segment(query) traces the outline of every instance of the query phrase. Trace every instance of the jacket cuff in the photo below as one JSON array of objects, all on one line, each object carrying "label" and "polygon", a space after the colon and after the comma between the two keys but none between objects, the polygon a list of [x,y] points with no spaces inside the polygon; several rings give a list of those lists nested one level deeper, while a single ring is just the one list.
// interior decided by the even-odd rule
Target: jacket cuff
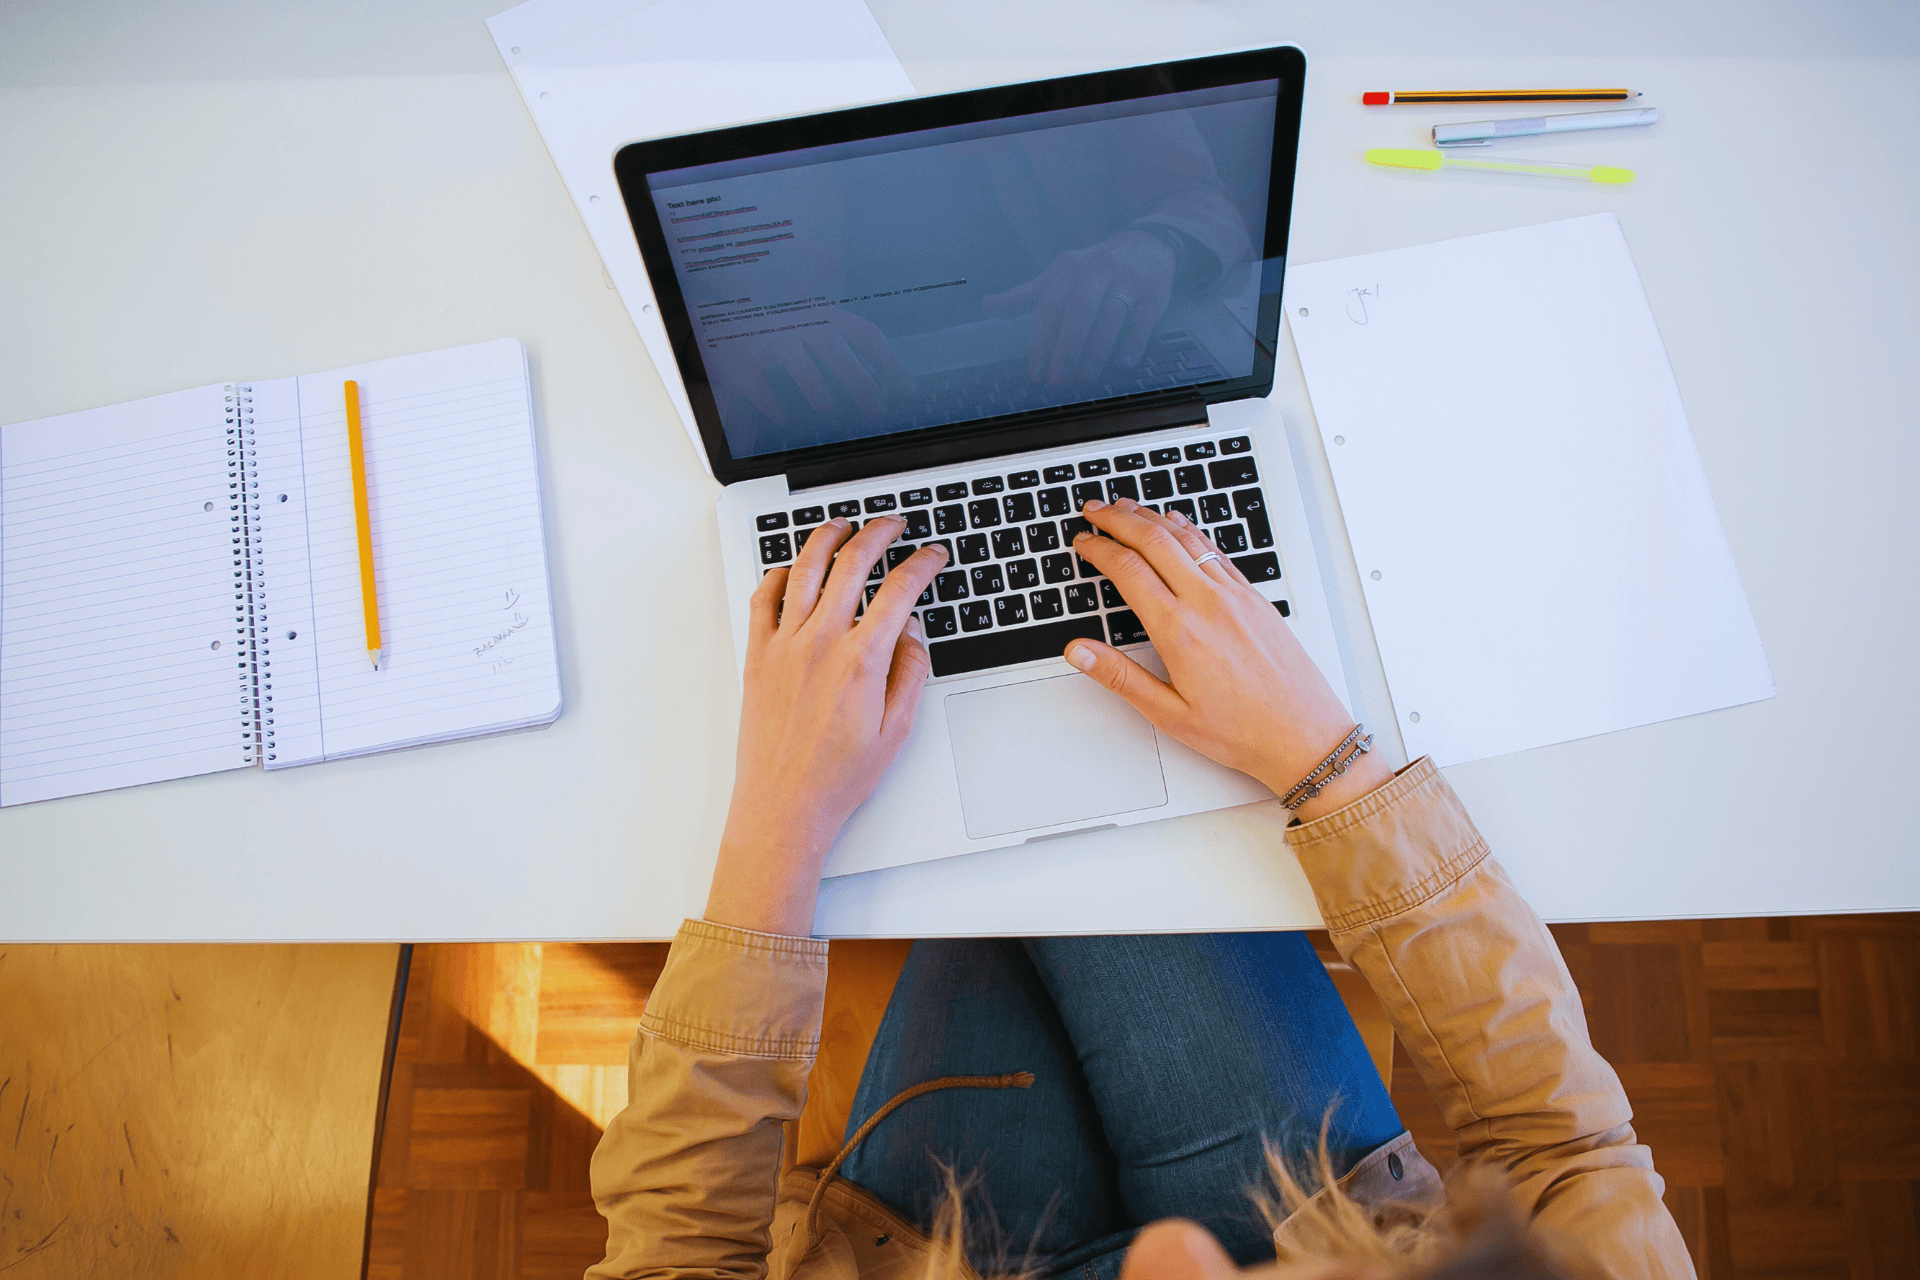
[{"label": "jacket cuff", "polygon": [[811,1060],[818,1052],[828,961],[826,940],[756,932],[689,918],[683,922],[640,1020],[640,1032],[692,1049],[741,1057],[786,1060]]},{"label": "jacket cuff", "polygon": [[1397,774],[1393,780],[1336,811],[1309,823],[1288,828],[1285,835],[1311,885],[1329,931],[1339,932],[1374,924],[1423,904],[1452,885],[1488,855],[1488,848],[1454,792],[1428,757],[1423,757]]}]

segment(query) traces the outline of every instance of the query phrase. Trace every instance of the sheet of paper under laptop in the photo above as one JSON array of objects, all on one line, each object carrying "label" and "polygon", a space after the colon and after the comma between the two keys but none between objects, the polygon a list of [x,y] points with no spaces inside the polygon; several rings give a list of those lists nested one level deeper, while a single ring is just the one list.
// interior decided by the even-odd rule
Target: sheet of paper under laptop
[{"label": "sheet of paper under laptop", "polygon": [[1605,214],[1290,268],[1285,306],[1332,471],[1403,738],[1410,754],[1450,765],[1761,700],[1774,695],[1773,679],[1687,421],[1678,386],[1618,220]]}]

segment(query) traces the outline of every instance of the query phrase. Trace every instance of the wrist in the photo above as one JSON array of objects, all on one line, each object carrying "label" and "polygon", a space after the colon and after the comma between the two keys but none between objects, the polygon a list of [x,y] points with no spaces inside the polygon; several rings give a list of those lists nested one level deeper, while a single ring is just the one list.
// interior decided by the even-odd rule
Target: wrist
[{"label": "wrist", "polygon": [[1378,752],[1374,751],[1361,756],[1348,767],[1345,773],[1322,784],[1318,795],[1298,806],[1292,813],[1300,822],[1307,823],[1335,812],[1392,780],[1394,773],[1392,768]]}]

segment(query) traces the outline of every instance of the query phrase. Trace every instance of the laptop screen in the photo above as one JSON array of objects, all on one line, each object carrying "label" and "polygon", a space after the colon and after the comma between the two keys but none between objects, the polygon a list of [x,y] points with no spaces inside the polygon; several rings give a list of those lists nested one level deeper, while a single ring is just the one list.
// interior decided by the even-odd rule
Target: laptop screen
[{"label": "laptop screen", "polygon": [[[1294,137],[1276,147],[1276,122],[1296,128],[1299,85],[1257,74],[1183,89],[1175,76],[1144,77],[1141,87],[1162,91],[1114,95],[1114,81],[1155,68],[1020,87],[1027,111],[965,111],[953,124],[926,108],[1008,89],[864,109],[813,120],[891,112],[926,127],[840,130],[857,134],[797,147],[706,146],[703,162],[635,170],[630,153],[650,148],[659,159],[677,158],[653,143],[624,148],[617,167],[633,221],[706,437],[731,460],[791,461],[886,439],[949,434],[990,422],[1038,420],[1064,409],[1242,387],[1271,375],[1271,348],[1277,313],[1280,246],[1271,245],[1275,154],[1284,157],[1289,195]],[[1048,95],[1048,85],[1083,85],[1079,94]],[[1105,79],[1108,94],[1085,92],[1084,81]]]}]

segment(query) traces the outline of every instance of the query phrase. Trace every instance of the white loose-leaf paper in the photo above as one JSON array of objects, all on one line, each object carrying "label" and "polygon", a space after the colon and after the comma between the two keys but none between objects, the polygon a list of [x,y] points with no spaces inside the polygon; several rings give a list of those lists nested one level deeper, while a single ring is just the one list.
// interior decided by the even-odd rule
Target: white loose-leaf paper
[{"label": "white loose-leaf paper", "polygon": [[1677,384],[1618,220],[1608,213],[1289,269],[1285,308],[1333,475],[1403,739],[1410,754],[1450,765],[1756,701],[1773,696],[1773,680],[1687,421]]},{"label": "white loose-leaf paper", "polygon": [[531,0],[488,20],[489,29],[700,457],[705,453],[613,172],[613,155],[626,143],[909,96],[914,88],[866,5],[856,0]]}]

